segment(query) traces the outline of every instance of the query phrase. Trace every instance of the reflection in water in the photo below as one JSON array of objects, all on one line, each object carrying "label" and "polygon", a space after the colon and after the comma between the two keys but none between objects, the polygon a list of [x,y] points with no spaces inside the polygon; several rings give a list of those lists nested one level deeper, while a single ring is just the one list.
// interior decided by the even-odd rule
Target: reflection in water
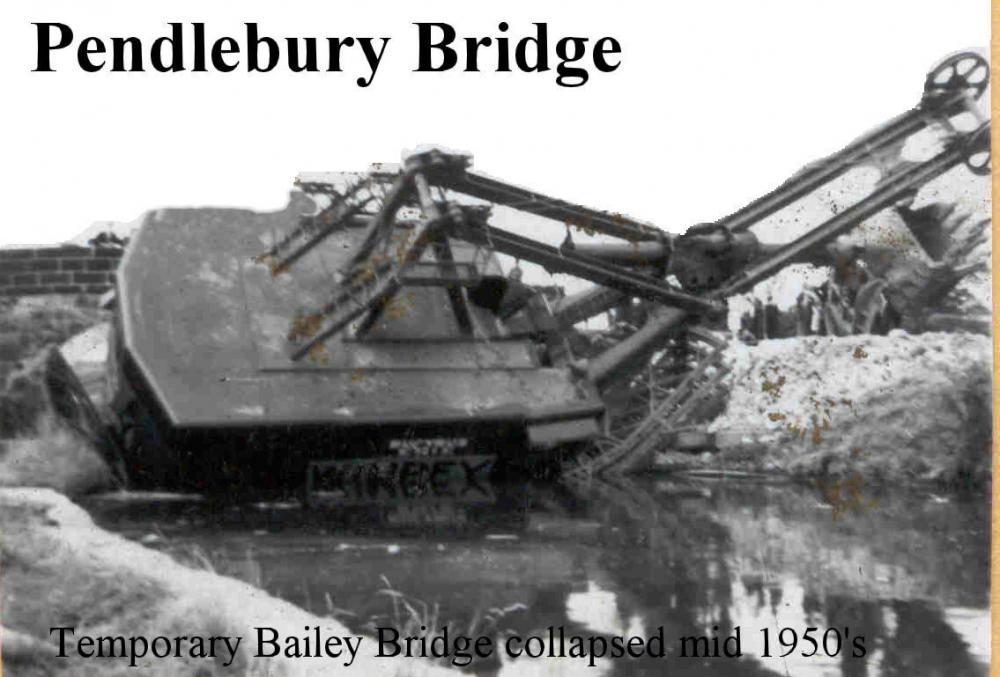
[{"label": "reflection in water", "polygon": [[[786,485],[658,480],[595,485],[587,495],[572,495],[559,488],[500,487],[489,503],[423,503],[317,511],[271,505],[222,510],[202,503],[97,499],[90,507],[101,524],[135,537],[161,533],[160,545],[181,557],[209,559],[219,571],[242,577],[317,613],[334,615],[356,630],[384,624],[415,632],[422,622],[468,634],[544,636],[549,626],[564,628],[566,635],[650,635],[663,625],[668,657],[606,660],[586,669],[586,659],[511,659],[500,655],[471,666],[480,675],[576,674],[609,675],[833,675],[841,677],[986,675],[989,658],[989,507],[985,495],[933,495],[926,490],[871,490],[875,508],[834,514],[818,489]],[[738,629],[743,658],[680,658],[678,637],[695,635],[729,637]],[[798,641],[791,653],[778,640],[781,628],[792,628]],[[810,626],[820,646],[815,656],[803,657],[812,647],[801,637]],[[864,656],[855,658],[854,638],[863,637]],[[765,628],[771,657],[765,657]]]}]

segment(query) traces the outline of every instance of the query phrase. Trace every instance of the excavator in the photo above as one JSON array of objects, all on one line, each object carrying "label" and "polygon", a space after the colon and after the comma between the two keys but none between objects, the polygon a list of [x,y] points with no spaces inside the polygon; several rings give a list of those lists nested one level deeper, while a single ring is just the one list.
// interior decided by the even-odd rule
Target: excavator
[{"label": "excavator", "polygon": [[[234,209],[163,209],[150,213],[129,243],[117,276],[117,302],[108,379],[112,395],[107,414],[115,463],[133,486],[176,486],[210,493],[248,486],[260,491],[303,490],[310,501],[327,495],[358,501],[389,497],[475,494],[499,474],[525,471],[570,482],[635,469],[711,400],[725,374],[727,299],[746,293],[792,264],[835,265],[844,255],[835,243],[864,220],[909,198],[922,186],[958,166],[979,176],[990,173],[990,130],[975,104],[989,84],[989,63],[976,53],[956,53],[929,72],[917,105],[823,159],[732,214],[674,235],[635,218],[564,201],[473,171],[470,156],[434,148],[410,154],[399,166],[377,165],[365,173],[300,179],[289,208],[269,215]],[[754,227],[865,163],[879,167],[881,177],[869,194],[785,243],[760,242]],[[524,282],[519,264],[505,274],[500,255],[590,283],[571,295]],[[494,223],[499,209],[566,230],[562,245],[551,245]],[[939,150],[926,160],[903,160],[903,144],[922,132],[936,135]],[[611,327],[595,336],[583,323],[598,316],[610,316]],[[930,251],[937,234],[931,224],[912,233]]]}]

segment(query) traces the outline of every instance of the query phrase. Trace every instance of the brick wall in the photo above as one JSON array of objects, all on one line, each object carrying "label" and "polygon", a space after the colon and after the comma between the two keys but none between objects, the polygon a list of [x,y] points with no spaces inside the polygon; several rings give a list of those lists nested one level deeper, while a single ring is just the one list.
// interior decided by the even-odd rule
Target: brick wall
[{"label": "brick wall", "polygon": [[46,294],[75,294],[98,295],[112,288],[115,272],[123,252],[121,248],[60,245],[46,247],[0,248],[0,297],[16,297]]}]

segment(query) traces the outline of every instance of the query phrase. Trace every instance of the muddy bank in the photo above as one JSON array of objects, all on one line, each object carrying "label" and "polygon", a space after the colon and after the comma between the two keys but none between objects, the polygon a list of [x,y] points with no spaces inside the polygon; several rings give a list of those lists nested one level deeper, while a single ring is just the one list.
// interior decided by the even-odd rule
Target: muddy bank
[{"label": "muddy bank", "polygon": [[983,335],[931,333],[912,335],[897,330],[888,336],[806,337],[765,341],[753,346],[734,344],[727,350],[729,398],[725,410],[709,426],[719,435],[720,453],[708,458],[664,454],[660,465],[680,467],[720,468],[789,473],[795,476],[861,477],[884,480],[928,480],[979,484],[989,480],[991,425],[991,340]]},{"label": "muddy bank", "polygon": [[[424,661],[375,658],[376,641],[362,641],[357,659],[349,669],[335,659],[253,659],[251,643],[256,625],[274,627],[284,636],[302,633],[303,626],[321,626],[325,633],[347,636],[353,633],[333,619],[316,616],[248,584],[207,571],[185,568],[170,557],[97,528],[85,511],[54,491],[42,489],[0,489],[0,565],[4,573],[2,592],[5,675],[28,677],[41,674],[79,677],[86,675],[241,675],[270,676],[353,674],[402,675],[444,675],[457,673]],[[75,625],[79,634],[108,635],[225,635],[245,637],[234,662],[228,668],[213,659],[165,658],[130,668],[127,660],[55,658],[49,631],[51,625]]]}]

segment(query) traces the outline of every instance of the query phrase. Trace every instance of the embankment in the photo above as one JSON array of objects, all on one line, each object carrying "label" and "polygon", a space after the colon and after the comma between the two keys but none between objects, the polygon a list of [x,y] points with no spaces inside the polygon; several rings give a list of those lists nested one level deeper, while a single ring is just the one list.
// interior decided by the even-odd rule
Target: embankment
[{"label": "embankment", "polygon": [[754,346],[732,344],[725,357],[732,371],[728,378],[729,396],[725,411],[710,424],[719,437],[722,453],[698,460],[699,467],[732,468],[789,474],[801,477],[859,477],[887,481],[926,480],[979,484],[988,481],[990,474],[991,410],[991,349],[989,337],[959,333],[926,333],[915,336],[898,330],[887,336],[805,337],[764,341]]},{"label": "embankment", "polygon": [[109,488],[112,484],[110,472],[82,427],[69,425],[57,414],[51,391],[46,385],[46,370],[49,352],[61,344],[63,354],[81,380],[90,397],[98,403],[102,400],[102,379],[107,350],[106,312],[85,304],[72,297],[49,295],[0,302],[0,486],[42,486],[73,494]]},{"label": "embankment", "polygon": [[[318,617],[246,583],[207,571],[186,568],[166,555],[97,528],[85,511],[54,491],[45,489],[0,489],[0,566],[3,572],[4,675],[28,677],[43,674],[58,676],[113,675],[151,676],[188,675],[205,677],[224,674],[266,676],[355,674],[360,675],[454,675],[458,672],[418,659],[377,658],[374,654],[378,644],[369,638],[361,643],[357,659],[348,669],[341,660],[326,658],[266,659],[252,657],[256,626],[275,627],[282,636],[302,635],[304,626],[321,626],[326,634],[345,636],[354,634],[336,620]],[[211,659],[166,658],[143,662],[131,668],[127,660],[66,658],[55,657],[48,627],[55,624],[76,626],[78,634],[134,636],[223,635],[244,637],[235,661],[227,667]]]}]

